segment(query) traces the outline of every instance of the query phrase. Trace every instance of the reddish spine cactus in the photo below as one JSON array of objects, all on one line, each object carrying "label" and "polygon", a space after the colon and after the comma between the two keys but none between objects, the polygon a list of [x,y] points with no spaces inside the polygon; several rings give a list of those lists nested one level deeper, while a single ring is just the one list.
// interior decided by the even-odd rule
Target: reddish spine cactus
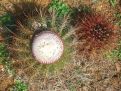
[{"label": "reddish spine cactus", "polygon": [[[75,34],[76,34],[77,41],[83,40],[85,41],[83,45],[84,45],[84,49],[83,50],[85,50],[85,49],[90,51],[97,50],[95,51],[102,49],[100,50],[105,49],[103,50],[111,49],[115,47],[115,43],[117,42],[117,33],[116,29],[117,30],[115,26],[111,23],[106,20],[105,17],[98,14],[88,14],[90,15],[86,15],[84,19],[82,19],[82,21],[77,23],[76,27],[78,28]],[[82,45],[81,47],[79,42],[78,44],[78,48],[80,48],[79,50],[81,49],[82,50]]]}]

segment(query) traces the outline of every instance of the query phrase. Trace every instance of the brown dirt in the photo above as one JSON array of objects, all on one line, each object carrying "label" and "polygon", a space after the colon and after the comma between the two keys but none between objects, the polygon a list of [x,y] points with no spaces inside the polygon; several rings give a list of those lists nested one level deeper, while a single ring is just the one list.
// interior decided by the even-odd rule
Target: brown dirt
[{"label": "brown dirt", "polygon": [[0,91],[8,91],[8,89],[12,84],[13,86],[13,81],[14,83],[13,78],[14,77],[10,77],[9,74],[6,73],[3,65],[0,65]]}]

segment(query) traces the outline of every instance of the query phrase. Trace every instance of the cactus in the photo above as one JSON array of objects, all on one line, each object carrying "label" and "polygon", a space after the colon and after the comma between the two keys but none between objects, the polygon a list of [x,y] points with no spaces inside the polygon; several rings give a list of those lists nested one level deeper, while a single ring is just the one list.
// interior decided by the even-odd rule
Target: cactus
[{"label": "cactus", "polygon": [[[116,26],[106,20],[105,17],[99,14],[95,14],[91,13],[87,15],[84,16],[86,17],[81,20],[83,21],[78,21],[78,23],[76,25],[77,29],[78,28],[75,34],[75,35],[77,39],[77,41],[78,41],[82,41],[83,43],[83,47],[82,46],[79,42],[78,42],[77,47],[78,53],[80,54],[83,49],[88,55],[89,53],[88,57],[90,55],[95,56],[95,54],[100,54],[101,51],[101,56],[102,55],[103,55],[102,53],[105,53],[105,51],[110,51],[116,47],[118,37],[117,30]],[[84,47],[84,50],[83,48]]]},{"label": "cactus", "polygon": [[[43,74],[41,75],[47,77],[50,75],[59,74],[59,71],[60,73],[62,69],[64,69],[69,66],[69,63],[73,60],[72,57],[73,50],[71,44],[73,38],[71,37],[70,30],[70,26],[68,22],[68,17],[64,16],[64,17],[60,19],[55,12],[56,11],[51,11],[47,9],[49,8],[40,5],[36,0],[35,1],[31,0],[27,1],[22,1],[15,0],[15,1],[10,3],[13,5],[13,9],[11,10],[9,10],[5,11],[10,13],[10,14],[14,16],[16,27],[16,31],[12,32],[12,40],[10,44],[8,42],[10,54],[11,55],[10,59],[12,63],[14,68],[17,75],[21,77],[22,75],[27,76],[28,80],[31,81],[38,75]],[[31,41],[36,31],[42,32],[40,31],[46,31],[46,29],[56,33],[62,39],[64,43],[64,50],[63,54],[60,59],[56,62],[52,64],[41,64],[33,57],[31,49]]]}]

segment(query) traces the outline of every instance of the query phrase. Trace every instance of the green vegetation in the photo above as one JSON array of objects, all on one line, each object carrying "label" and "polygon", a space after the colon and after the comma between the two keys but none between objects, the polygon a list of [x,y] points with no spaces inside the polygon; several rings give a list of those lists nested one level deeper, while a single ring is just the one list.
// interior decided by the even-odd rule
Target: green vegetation
[{"label": "green vegetation", "polygon": [[114,59],[121,60],[121,40],[118,44],[118,48],[116,49],[115,49],[109,53],[106,54],[106,57],[109,59],[113,60]]},{"label": "green vegetation", "polygon": [[[118,43],[118,48],[113,50],[109,53],[106,54],[106,57],[111,60],[116,59],[121,60],[121,42]],[[117,20],[116,25],[119,25],[117,26],[121,27],[121,13],[117,12],[118,13],[114,14],[114,16],[116,19]],[[119,30],[119,32],[120,32],[120,31]]]},{"label": "green vegetation", "polygon": [[111,52],[106,54],[106,58],[108,58],[110,60],[117,59],[121,59],[121,49],[120,51],[118,50],[114,50]]},{"label": "green vegetation", "polygon": [[63,16],[69,13],[70,11],[70,9],[68,5],[59,0],[52,0],[51,5],[50,3],[49,10],[51,11],[55,10],[57,14],[57,16]]},{"label": "green vegetation", "polygon": [[13,77],[15,74],[15,72],[13,68],[12,64],[10,60],[10,54],[8,49],[7,48],[7,44],[5,44],[9,42],[6,42],[10,40],[10,35],[9,37],[10,33],[5,29],[13,29],[13,27],[12,27],[14,23],[12,16],[8,13],[3,14],[5,15],[0,16],[0,28],[1,26],[3,30],[4,31],[0,32],[0,37],[1,35],[4,39],[4,41],[1,41],[0,44],[0,66],[1,64],[4,68],[3,67],[4,70],[3,71],[7,74],[8,74],[9,77]]},{"label": "green vegetation", "polygon": [[0,43],[0,58],[5,58],[9,56],[9,54],[5,46],[3,45],[5,44]]},{"label": "green vegetation", "polygon": [[117,3],[117,0],[109,0],[109,2],[111,5],[111,6],[115,7]]},{"label": "green vegetation", "polygon": [[26,84],[20,80],[16,80],[15,83],[16,84],[12,87],[11,91],[27,91],[28,87],[27,84]]},{"label": "green vegetation", "polygon": [[0,25],[2,26],[6,26],[7,28],[11,28],[14,24],[14,20],[11,14],[7,13],[2,16],[0,16]]},{"label": "green vegetation", "polygon": [[0,64],[3,64],[6,72],[11,76],[15,75],[14,74],[14,71],[12,67],[11,63],[9,59],[9,53],[4,44],[0,43]]},{"label": "green vegetation", "polygon": [[114,18],[115,16],[117,20],[117,25],[121,27],[121,13],[117,12],[118,13],[114,14]]},{"label": "green vegetation", "polygon": [[12,15],[8,13],[3,14],[5,15],[0,16],[0,28],[1,26],[4,31],[2,33],[3,38],[4,36],[5,42],[5,43],[9,43],[11,40],[11,36],[12,32],[16,30],[15,27],[15,21]]}]

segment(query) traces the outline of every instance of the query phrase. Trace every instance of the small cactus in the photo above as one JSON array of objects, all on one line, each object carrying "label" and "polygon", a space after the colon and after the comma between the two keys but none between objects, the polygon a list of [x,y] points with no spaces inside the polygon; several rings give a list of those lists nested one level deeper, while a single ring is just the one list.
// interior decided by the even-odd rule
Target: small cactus
[{"label": "small cactus", "polygon": [[[58,21],[58,16],[56,16],[56,13],[50,12],[49,13],[48,7],[45,7],[41,5],[37,2],[38,0],[32,1],[34,0],[24,0],[26,1],[14,0],[16,1],[12,2],[13,9],[12,10],[8,10],[5,12],[9,12],[12,16],[13,14],[16,24],[15,22],[16,27],[15,32],[11,32],[14,34],[10,37],[12,37],[12,40],[10,44],[8,42],[9,47],[8,48],[10,52],[10,59],[12,63],[14,68],[17,75],[21,77],[21,75],[26,75],[29,80],[33,81],[34,77],[35,77],[40,74],[44,75],[44,76],[52,74],[56,74],[60,72],[61,70],[66,68],[67,66],[68,68],[67,62],[68,64],[73,60],[72,58],[72,54],[73,50],[71,44],[72,41],[70,37],[65,39],[62,38],[68,35],[70,27],[67,21],[68,21],[68,18],[64,17],[59,20]],[[42,32],[47,32],[48,29],[49,31],[49,35],[51,31],[52,35],[54,32],[54,39],[51,38],[49,39],[47,35],[44,37],[48,38],[45,42],[49,42],[51,40],[54,44],[53,43],[54,46],[51,44],[51,48],[53,48],[54,50],[50,51],[51,52],[57,52],[57,51],[60,52],[53,55],[55,56],[51,57],[46,57],[46,60],[44,59],[44,63],[42,59],[42,58],[38,60],[36,55],[36,51],[42,50],[41,49],[34,51],[33,53],[32,49],[33,45],[31,44],[35,41],[32,41],[34,34],[39,31],[40,32],[39,36],[41,33]],[[56,45],[59,41],[62,47],[62,50],[59,49],[59,51],[57,50],[55,51],[55,49],[53,47],[57,47]],[[40,52],[42,56],[44,57],[49,55],[48,51],[50,49],[48,47],[48,50],[46,49],[46,55],[43,56],[44,55]],[[44,41],[42,40],[37,40],[37,42]],[[50,64],[48,63],[52,63],[53,61],[56,63]],[[50,59],[49,61],[49,58],[52,58],[52,60]],[[57,38],[57,41],[56,40],[55,38]],[[62,43],[63,40],[63,45]],[[58,38],[57,36],[58,34]]]},{"label": "small cactus", "polygon": [[[116,47],[117,37],[118,37],[117,34],[117,28],[111,23],[106,20],[105,17],[102,16],[98,14],[89,14],[84,16],[86,17],[81,20],[83,21],[78,21],[78,23],[76,25],[77,29],[78,28],[75,34],[76,37],[78,42],[78,46],[77,49],[79,50],[86,50],[86,52],[93,55],[93,54],[89,52],[93,52],[96,51],[96,52],[100,50],[103,51],[108,50],[108,51]],[[81,47],[82,45],[81,46],[79,41],[83,41],[83,47]],[[80,51],[78,52],[81,53]]]}]

